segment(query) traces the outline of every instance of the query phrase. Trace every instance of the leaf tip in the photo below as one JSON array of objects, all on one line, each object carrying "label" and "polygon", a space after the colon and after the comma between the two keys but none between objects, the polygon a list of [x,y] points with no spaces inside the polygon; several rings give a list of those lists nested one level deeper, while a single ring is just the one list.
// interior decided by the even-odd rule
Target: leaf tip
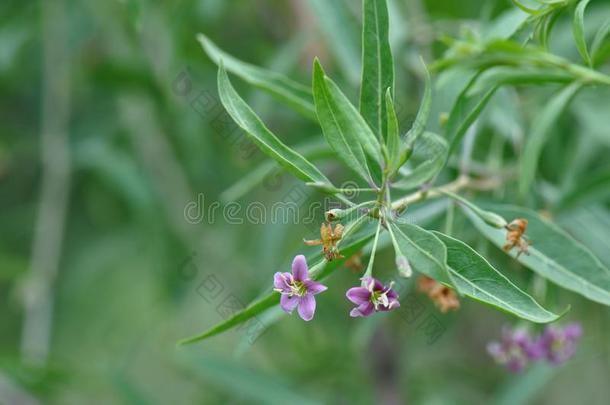
[{"label": "leaf tip", "polygon": [[209,39],[202,33],[197,33],[195,36],[197,41],[202,45],[205,46],[209,41]]},{"label": "leaf tip", "polygon": [[314,76],[321,73],[323,75],[325,74],[320,61],[318,57],[316,56],[313,61],[313,68]]}]

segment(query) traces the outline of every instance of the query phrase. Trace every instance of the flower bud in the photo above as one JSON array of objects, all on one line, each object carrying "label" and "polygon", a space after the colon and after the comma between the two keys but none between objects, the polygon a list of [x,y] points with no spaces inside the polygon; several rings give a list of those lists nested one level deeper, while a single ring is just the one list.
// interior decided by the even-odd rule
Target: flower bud
[{"label": "flower bud", "polygon": [[501,216],[492,212],[478,209],[477,215],[487,224],[493,227],[498,228],[503,228],[507,225],[507,221]]},{"label": "flower bud", "polygon": [[401,255],[397,255],[396,258],[396,264],[398,271],[400,275],[401,276],[406,278],[411,277],[412,273],[412,269],[410,264],[408,260],[405,256]]}]

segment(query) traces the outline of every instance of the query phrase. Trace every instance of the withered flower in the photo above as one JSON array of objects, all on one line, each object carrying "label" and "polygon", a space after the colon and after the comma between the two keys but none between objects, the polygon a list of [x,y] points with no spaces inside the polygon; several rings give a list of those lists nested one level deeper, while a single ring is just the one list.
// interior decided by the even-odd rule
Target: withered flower
[{"label": "withered flower", "polygon": [[344,226],[338,223],[333,230],[332,224],[322,223],[320,230],[320,234],[321,238],[316,240],[304,240],[304,243],[309,246],[313,246],[322,245],[325,258],[329,261],[344,257],[339,252],[336,245],[341,239],[343,234]]},{"label": "withered flower", "polygon": [[438,283],[429,293],[430,298],[434,301],[437,306],[442,313],[446,313],[450,310],[455,310],[459,309],[460,305],[457,295],[454,290],[442,284]]},{"label": "withered flower", "polygon": [[348,269],[355,273],[359,273],[363,271],[364,267],[362,262],[362,258],[363,254],[360,250],[347,259],[344,263],[344,266]]},{"label": "withered flower", "polygon": [[427,294],[435,287],[437,283],[436,280],[426,276],[420,276],[417,282],[417,288],[419,292]]},{"label": "withered flower", "polygon": [[450,310],[455,310],[459,309],[460,305],[457,295],[454,290],[446,286],[427,276],[423,276],[419,278],[417,287],[420,292],[427,294],[436,305],[442,313],[446,313]]},{"label": "withered flower", "polygon": [[506,240],[507,238],[507,243],[503,247],[504,252],[510,252],[513,248],[518,247],[517,259],[521,253],[529,254],[528,247],[530,243],[524,235],[528,225],[528,220],[521,218],[517,218],[511,222],[505,227],[507,231]]}]

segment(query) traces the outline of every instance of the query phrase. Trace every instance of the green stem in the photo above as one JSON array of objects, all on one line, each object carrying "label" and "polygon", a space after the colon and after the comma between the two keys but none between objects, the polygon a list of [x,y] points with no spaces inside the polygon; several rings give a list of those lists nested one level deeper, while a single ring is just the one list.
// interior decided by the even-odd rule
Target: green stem
[{"label": "green stem", "polygon": [[372,249],[368,265],[363,277],[364,278],[368,277],[372,277],[372,272],[378,241],[379,236],[381,229],[381,219],[378,223],[378,224],[375,236],[373,243]]}]

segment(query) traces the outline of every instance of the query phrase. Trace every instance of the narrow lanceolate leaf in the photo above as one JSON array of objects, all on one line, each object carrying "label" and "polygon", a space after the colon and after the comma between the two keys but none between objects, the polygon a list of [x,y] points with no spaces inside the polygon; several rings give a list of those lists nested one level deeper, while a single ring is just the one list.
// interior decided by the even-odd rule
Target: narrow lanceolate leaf
[{"label": "narrow lanceolate leaf", "polygon": [[221,65],[218,74],[218,85],[220,98],[223,105],[229,114],[233,119],[259,147],[263,152],[275,160],[301,180],[308,182],[330,183],[328,179],[312,164],[301,155],[286,145],[273,134],[264,124],[256,114],[235,91],[230,82],[226,72]]},{"label": "narrow lanceolate leaf", "polygon": [[[257,316],[272,307],[279,305],[280,298],[280,294],[276,292],[271,292],[256,300],[243,309],[237,312],[230,317],[200,334],[184,339],[178,342],[179,345],[189,344],[204,340],[229,330]],[[372,238],[374,234],[370,233],[363,236],[358,239],[341,246],[341,253],[347,258],[355,254],[367,244]],[[344,263],[345,259],[337,259],[325,263],[320,271],[312,278],[319,281],[325,278]],[[319,254],[307,258],[307,263],[313,263],[316,259],[320,259],[321,255]],[[273,279],[272,274],[270,274],[269,282],[272,286]]]},{"label": "narrow lanceolate leaf", "polygon": [[604,171],[599,174],[591,174],[589,178],[583,180],[565,194],[558,203],[554,210],[556,211],[577,207],[588,206],[593,202],[601,202],[610,200],[610,171]]},{"label": "narrow lanceolate leaf", "polygon": [[387,132],[386,121],[385,93],[389,87],[393,95],[394,83],[394,71],[393,60],[389,40],[389,20],[386,0],[363,0],[363,19],[362,44],[363,48],[362,59],[362,78],[360,96],[360,112],[375,134],[384,140]]},{"label": "narrow lanceolate leaf", "polygon": [[400,159],[401,149],[400,133],[399,126],[390,88],[387,88],[385,99],[387,116],[387,142],[386,142],[388,154],[388,160],[387,165],[391,174],[396,168],[397,170]]},{"label": "narrow lanceolate leaf", "polygon": [[[521,254],[517,260],[522,264],[547,279],[564,288],[580,294],[589,299],[610,306],[610,271],[585,247],[555,225],[542,219],[534,212],[528,209],[511,206],[487,204],[478,204],[484,209],[497,213],[510,221],[516,218],[523,218],[529,220],[525,235],[531,243],[528,249],[529,254]],[[486,225],[480,218],[466,209],[465,212],[477,228],[492,242],[500,248],[506,243],[506,231]]]},{"label": "narrow lanceolate leaf", "polygon": [[591,57],[588,51],[585,34],[584,23],[584,13],[587,6],[590,0],[581,0],[578,4],[575,10],[574,18],[572,27],[576,45],[579,52],[585,63],[590,66],[592,65]]},{"label": "narrow lanceolate leaf", "polygon": [[445,245],[447,249],[447,265],[459,292],[476,300],[485,303],[501,310],[533,322],[544,323],[551,322],[557,319],[558,315],[548,311],[541,306],[529,295],[514,284],[507,278],[495,269],[488,261],[469,246],[463,242],[438,232],[433,232]]},{"label": "narrow lanceolate leaf", "polygon": [[566,87],[550,100],[540,114],[536,117],[525,145],[521,159],[520,166],[519,191],[521,196],[525,196],[529,191],[534,180],[541,152],[545,144],[548,139],[554,124],[566,108],[578,91],[582,88],[583,84],[579,82],[574,82]]},{"label": "narrow lanceolate leaf", "polygon": [[443,168],[447,158],[448,152],[448,144],[443,138],[436,134],[429,132],[425,132],[415,146],[414,157],[421,157],[423,161],[406,174],[399,177],[397,181],[392,184],[393,188],[404,190],[408,190],[416,188],[420,186],[424,183],[434,178]]},{"label": "narrow lanceolate leaf", "polygon": [[[284,173],[275,161],[265,160],[225,190],[220,195],[220,200],[224,202],[237,201],[261,183],[267,187],[272,188],[278,185],[278,181]],[[335,159],[336,155],[329,149],[327,144],[320,136],[312,141],[308,141],[294,146],[295,150],[308,160],[312,162],[327,159]]]},{"label": "narrow lanceolate leaf", "polygon": [[356,172],[366,181],[371,181],[371,172],[367,163],[367,154],[378,167],[381,160],[380,155],[380,146],[376,138],[362,117],[334,82],[325,76],[324,72],[317,58],[314,62],[313,77],[313,91],[316,110],[325,138],[331,147],[345,164]]},{"label": "narrow lanceolate leaf", "polygon": [[200,334],[189,338],[184,339],[178,342],[179,345],[194,343],[219,334],[253,318],[264,311],[276,305],[279,305],[280,299],[280,293],[272,292],[253,302],[244,309],[236,313],[225,321],[220,323]]},{"label": "narrow lanceolate leaf", "polygon": [[431,107],[432,87],[430,74],[422,59],[422,63],[424,67],[425,77],[425,81],[424,92],[418,113],[410,129],[407,133],[405,142],[407,148],[412,148],[419,137],[423,134],[427,124]]},{"label": "narrow lanceolate leaf", "polygon": [[446,137],[450,142],[450,154],[456,149],[466,132],[480,115],[497,90],[504,85],[557,83],[565,83],[573,80],[572,76],[556,68],[540,67],[504,67],[500,66],[476,74],[459,95],[450,113],[446,128]]},{"label": "narrow lanceolate leaf", "polygon": [[271,94],[275,97],[285,102],[298,112],[311,119],[316,118],[311,91],[309,87],[294,81],[281,74],[264,69],[239,60],[223,51],[219,48],[203,34],[198,34],[197,38],[204,50],[214,63],[218,65],[223,64],[226,70],[236,75],[247,82]]},{"label": "narrow lanceolate leaf", "polygon": [[607,20],[602,26],[601,25],[596,33],[591,45],[591,53],[590,51],[592,65],[595,66],[597,59],[598,54],[605,42],[605,38],[607,37],[610,32],[610,20]]},{"label": "narrow lanceolate leaf", "polygon": [[394,235],[400,251],[408,258],[412,269],[450,286],[454,284],[446,265],[447,255],[446,247],[433,233],[413,224],[404,224],[390,223]]},{"label": "narrow lanceolate leaf", "polygon": [[477,73],[459,94],[453,106],[449,115],[445,130],[446,134],[445,138],[449,140],[449,153],[452,153],[457,148],[466,132],[479,116],[500,85],[494,83],[488,88],[486,88],[484,94],[470,94],[470,89],[474,86],[482,73]]}]

